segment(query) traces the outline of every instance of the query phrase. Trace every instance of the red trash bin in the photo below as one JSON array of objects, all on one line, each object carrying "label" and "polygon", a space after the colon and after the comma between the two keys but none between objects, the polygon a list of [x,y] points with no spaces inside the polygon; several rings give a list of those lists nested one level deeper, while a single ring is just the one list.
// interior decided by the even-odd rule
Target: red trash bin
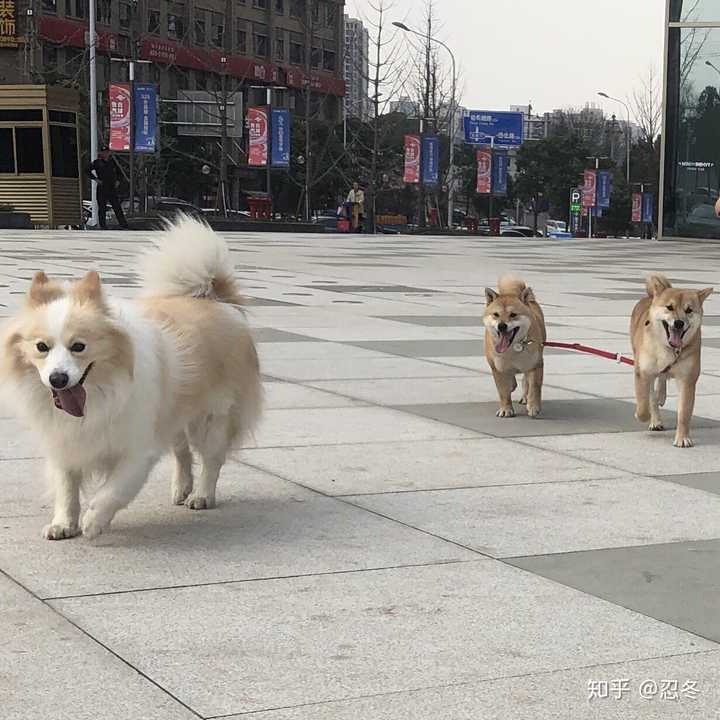
[{"label": "red trash bin", "polygon": [[500,236],[501,228],[501,218],[490,218],[489,221],[490,234],[493,236]]},{"label": "red trash bin", "polygon": [[431,208],[429,214],[429,222],[432,227],[439,227],[439,214],[437,208]]}]

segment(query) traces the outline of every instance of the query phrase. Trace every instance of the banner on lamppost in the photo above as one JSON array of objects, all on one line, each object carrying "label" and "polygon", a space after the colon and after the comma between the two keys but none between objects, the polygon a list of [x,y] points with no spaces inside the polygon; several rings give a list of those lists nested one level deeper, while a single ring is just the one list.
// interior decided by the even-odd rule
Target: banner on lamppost
[{"label": "banner on lamppost", "polygon": [[643,197],[641,193],[632,193],[632,210],[631,221],[634,223],[638,223],[642,222],[642,213]]},{"label": "banner on lamppost", "polygon": [[509,164],[509,157],[507,151],[501,150],[496,150],[493,155],[492,162],[492,195],[503,196],[507,194],[507,184]]},{"label": "banner on lamppost", "polygon": [[130,151],[130,134],[131,96],[130,85],[126,83],[114,83],[109,86],[108,96],[109,100],[110,132],[109,139],[109,146],[112,151]]},{"label": "banner on lamppost", "polygon": [[477,185],[476,190],[478,194],[485,195],[490,195],[492,192],[492,150],[488,148],[478,149],[476,154],[477,160]]},{"label": "banner on lamppost", "polygon": [[265,167],[268,163],[269,120],[268,115],[268,108],[264,106],[262,107],[252,107],[248,109],[247,121],[249,130],[249,140],[248,163],[251,166]]},{"label": "banner on lamppost", "polygon": [[597,196],[597,180],[596,171],[592,170],[586,170],[584,173],[583,200],[583,207],[588,208],[596,206]]},{"label": "banner on lamppost", "polygon": [[439,138],[437,135],[425,135],[422,139],[422,152],[421,156],[422,164],[422,182],[426,185],[437,185],[439,181]]},{"label": "banner on lamppost", "polygon": [[610,171],[605,170],[597,172],[597,207],[602,208],[609,208],[611,204],[612,184],[612,176]]},{"label": "banner on lamppost", "polygon": [[153,84],[134,84],[134,101],[135,141],[135,151],[139,153],[154,153],[157,149],[157,86]]},{"label": "banner on lamppost", "polygon": [[290,166],[291,143],[291,121],[290,110],[279,108],[271,111],[272,144],[271,148],[272,166],[286,168]]},{"label": "banner on lamppost", "polygon": [[404,172],[403,181],[408,184],[418,184],[420,180],[421,139],[419,135],[405,135],[405,143],[404,147],[405,151]]},{"label": "banner on lamppost", "polygon": [[650,224],[654,222],[654,193],[647,192],[642,194],[642,222]]}]

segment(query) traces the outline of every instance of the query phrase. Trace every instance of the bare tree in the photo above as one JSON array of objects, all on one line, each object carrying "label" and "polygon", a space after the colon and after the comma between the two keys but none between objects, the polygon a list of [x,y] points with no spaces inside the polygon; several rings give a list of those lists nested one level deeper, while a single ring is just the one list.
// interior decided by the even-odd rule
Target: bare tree
[{"label": "bare tree", "polygon": [[640,86],[632,93],[631,106],[635,120],[640,130],[640,140],[645,142],[652,146],[661,132],[662,114],[662,98],[658,75],[656,70],[652,65],[640,79]]}]

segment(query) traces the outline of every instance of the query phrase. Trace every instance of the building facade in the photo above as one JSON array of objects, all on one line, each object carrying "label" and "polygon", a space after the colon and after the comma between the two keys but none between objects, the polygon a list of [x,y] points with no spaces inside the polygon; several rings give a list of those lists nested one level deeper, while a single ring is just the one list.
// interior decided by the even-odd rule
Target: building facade
[{"label": "building facade", "polygon": [[720,4],[715,0],[668,0],[667,6],[665,78],[663,116],[660,210],[661,238],[697,238],[720,239],[720,220],[715,216],[714,205],[720,193],[720,59]]},{"label": "building facade", "polygon": [[345,52],[344,57],[344,77],[346,86],[345,107],[347,116],[357,118],[364,121],[370,117],[369,79],[370,70],[369,63],[369,32],[361,21],[344,15]]},{"label": "building facade", "polygon": [[[97,9],[98,49],[98,88],[105,91],[109,82],[128,80],[128,63],[120,60],[132,57],[144,62],[136,66],[136,81],[157,83],[162,99],[177,99],[185,90],[212,91],[220,89],[222,77],[243,95],[244,104],[263,104],[266,96],[264,85],[281,87],[272,102],[301,110],[306,87],[312,88],[313,112],[331,120],[341,120],[345,85],[343,76],[344,38],[344,0],[216,0],[95,0]],[[12,0],[16,17],[17,43],[0,43],[0,84],[33,83],[86,84],[89,0]]]}]

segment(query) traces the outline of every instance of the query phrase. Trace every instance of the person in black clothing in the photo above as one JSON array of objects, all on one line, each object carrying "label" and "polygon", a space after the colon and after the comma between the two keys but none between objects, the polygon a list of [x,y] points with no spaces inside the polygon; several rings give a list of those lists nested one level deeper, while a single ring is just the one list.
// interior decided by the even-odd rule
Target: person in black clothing
[{"label": "person in black clothing", "polygon": [[118,223],[124,230],[129,228],[117,194],[118,182],[115,165],[111,158],[109,147],[102,145],[98,158],[86,168],[86,173],[89,178],[97,183],[97,199],[99,215],[99,224],[102,229],[106,229],[106,208],[108,201],[114,210]]}]

